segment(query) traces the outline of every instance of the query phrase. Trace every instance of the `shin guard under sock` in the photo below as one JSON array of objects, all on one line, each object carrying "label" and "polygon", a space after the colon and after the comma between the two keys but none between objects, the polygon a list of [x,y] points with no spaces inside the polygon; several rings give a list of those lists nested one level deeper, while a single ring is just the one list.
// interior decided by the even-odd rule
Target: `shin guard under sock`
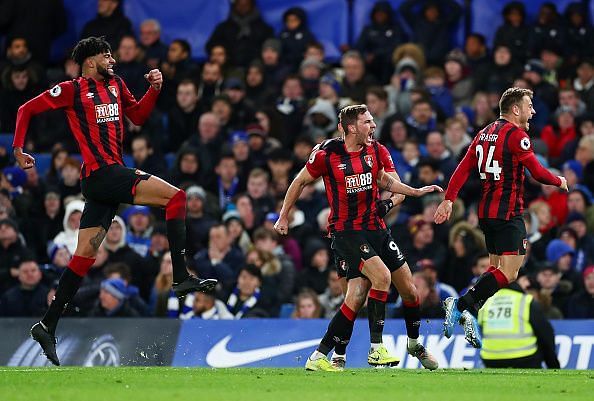
[{"label": "shin guard under sock", "polygon": [[[344,355],[348,343],[352,334],[354,325],[354,321],[356,317],[356,313],[343,303],[340,309],[335,315],[331,321],[325,334],[317,350],[326,356],[333,348],[337,347],[337,353]],[[342,346],[339,349],[338,346]]]},{"label": "shin guard under sock", "polygon": [[42,320],[43,324],[51,334],[55,334],[58,321],[65,308],[75,295],[84,277],[94,262],[95,258],[86,258],[74,255],[69,264],[61,276],[54,298]]},{"label": "shin guard under sock", "polygon": [[185,257],[186,247],[186,227],[185,223],[186,207],[186,196],[184,191],[180,190],[169,201],[166,206],[166,219],[167,235],[169,243],[173,268],[173,283],[179,283],[185,280],[188,276]]},{"label": "shin guard under sock", "polygon": [[413,302],[409,302],[403,301],[403,310],[405,321],[408,338],[415,339],[419,338],[420,320],[420,307],[418,298]]},{"label": "shin guard under sock", "polygon": [[474,286],[463,296],[458,300],[458,310],[461,312],[467,309],[472,313],[475,312],[482,307],[486,300],[496,293],[499,289],[507,287],[509,284],[507,278],[501,270],[497,269],[490,269],[482,275]]},{"label": "shin guard under sock", "polygon": [[368,315],[370,334],[370,342],[377,344],[382,343],[382,338],[385,321],[387,293],[386,291],[371,289],[369,293],[368,302]]}]

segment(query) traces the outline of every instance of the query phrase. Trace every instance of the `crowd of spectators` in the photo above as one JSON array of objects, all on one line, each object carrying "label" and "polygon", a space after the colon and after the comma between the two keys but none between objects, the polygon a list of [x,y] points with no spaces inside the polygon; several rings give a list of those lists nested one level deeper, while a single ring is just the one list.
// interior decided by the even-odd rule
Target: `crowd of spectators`
[{"label": "crowd of spectators", "polygon": [[[536,154],[549,169],[568,178],[569,194],[527,179],[525,193],[528,256],[520,274],[550,318],[594,318],[594,46],[594,35],[579,1],[559,11],[553,3],[542,4],[535,21],[528,21],[522,2],[510,2],[503,10],[504,24],[498,28],[492,44],[477,32],[467,35],[463,48],[453,48],[449,33],[464,11],[455,1],[425,1],[418,11],[410,0],[395,11],[387,0],[375,3],[366,26],[352,47],[346,46],[338,63],[328,63],[323,46],[308,27],[307,11],[298,7],[288,8],[282,16],[283,27],[278,36],[264,20],[253,0],[234,0],[228,18],[217,26],[205,44],[208,58],[202,63],[193,59],[188,37],[163,43],[158,19],[143,20],[137,37],[118,0],[98,0],[97,16],[83,27],[83,36],[105,35],[118,62],[114,68],[138,99],[149,86],[143,76],[150,68],[161,68],[165,82],[156,109],[143,127],[126,122],[125,152],[132,154],[134,167],[167,179],[187,191],[188,268],[201,277],[220,280],[216,292],[176,298],[171,291],[172,269],[162,210],[124,204],[108,231],[94,265],[75,298],[65,312],[69,316],[153,316],[177,318],[229,319],[286,316],[297,318],[331,317],[342,301],[340,283],[333,266],[334,259],[325,235],[328,206],[321,181],[306,188],[291,215],[289,236],[279,238],[273,228],[282,199],[294,175],[304,166],[315,143],[336,136],[337,111],[349,104],[366,103],[377,124],[376,138],[388,147],[402,180],[413,186],[436,184],[445,186],[471,140],[479,130],[498,117],[498,98],[507,87],[516,86],[533,89],[536,114],[529,131]],[[52,154],[48,171],[14,168],[10,147],[0,149],[0,316],[41,316],[52,298],[57,280],[75,249],[83,203],[78,180],[80,157],[61,110],[36,116],[27,137],[26,151]],[[440,299],[465,291],[490,265],[476,215],[480,183],[477,173],[463,188],[449,224],[437,227],[431,220],[441,195],[406,200],[385,217],[410,266],[420,295],[422,317],[441,317]],[[77,78],[81,70],[67,54],[59,66],[48,63],[49,43],[65,29],[66,17],[61,0],[42,2],[46,12],[28,13],[25,6],[32,1],[4,1],[13,8],[1,13],[0,30],[7,36],[0,64],[0,132],[13,133],[18,106],[62,80]],[[392,316],[401,316],[396,293],[391,294]],[[25,29],[35,25],[35,36]]]}]

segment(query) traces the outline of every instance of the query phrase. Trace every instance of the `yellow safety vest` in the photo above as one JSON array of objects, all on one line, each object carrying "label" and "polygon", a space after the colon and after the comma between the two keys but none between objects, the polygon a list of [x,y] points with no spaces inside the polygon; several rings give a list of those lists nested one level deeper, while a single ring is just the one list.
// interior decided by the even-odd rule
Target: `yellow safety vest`
[{"label": "yellow safety vest", "polygon": [[508,289],[501,289],[485,303],[479,312],[478,321],[482,328],[482,341],[481,358],[489,360],[503,360],[527,357],[537,352],[537,339],[529,322],[530,316],[530,306],[533,299],[531,295]]}]

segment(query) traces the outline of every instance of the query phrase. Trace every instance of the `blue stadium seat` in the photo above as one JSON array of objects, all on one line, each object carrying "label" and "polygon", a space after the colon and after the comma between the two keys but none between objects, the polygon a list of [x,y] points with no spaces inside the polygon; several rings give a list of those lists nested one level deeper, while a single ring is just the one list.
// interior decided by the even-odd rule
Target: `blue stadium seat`
[{"label": "blue stadium seat", "polygon": [[167,166],[170,169],[172,169],[174,165],[176,157],[176,154],[174,153],[167,153],[166,155],[165,153],[165,158]]},{"label": "blue stadium seat", "polygon": [[295,308],[295,305],[290,303],[286,303],[281,305],[280,313],[279,317],[282,318],[290,318]]},{"label": "blue stadium seat", "polygon": [[134,162],[133,157],[129,154],[123,154],[123,159],[125,166],[130,167],[134,167]]},{"label": "blue stadium seat", "polygon": [[0,134],[0,147],[3,147],[7,149],[11,149],[12,148],[13,136],[15,136],[11,133],[4,133]]},{"label": "blue stadium seat", "polygon": [[39,153],[32,156],[35,158],[35,165],[39,175],[42,177],[45,176],[50,167],[52,155],[49,153]]}]

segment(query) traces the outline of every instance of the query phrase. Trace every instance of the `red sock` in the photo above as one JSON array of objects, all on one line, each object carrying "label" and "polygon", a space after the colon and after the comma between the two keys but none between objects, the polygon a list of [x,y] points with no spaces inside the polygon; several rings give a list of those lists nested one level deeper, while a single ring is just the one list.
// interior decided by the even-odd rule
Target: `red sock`
[{"label": "red sock", "polygon": [[88,272],[91,267],[95,261],[95,258],[88,258],[76,255],[74,255],[68,265],[68,268],[79,276],[84,277]]}]

